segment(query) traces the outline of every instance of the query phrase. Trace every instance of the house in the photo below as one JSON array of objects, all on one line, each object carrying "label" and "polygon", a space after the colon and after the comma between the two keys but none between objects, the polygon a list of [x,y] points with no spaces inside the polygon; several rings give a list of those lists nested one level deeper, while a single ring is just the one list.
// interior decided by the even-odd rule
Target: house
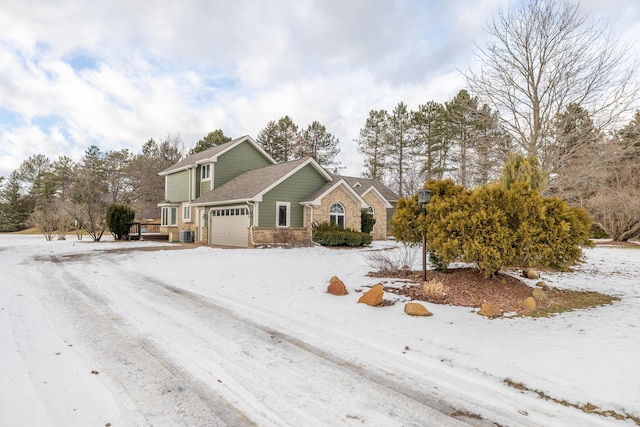
[{"label": "house", "polygon": [[215,245],[250,247],[267,244],[306,243],[310,241],[312,223],[333,222],[360,231],[361,211],[366,210],[373,214],[376,220],[373,235],[376,240],[386,239],[388,219],[392,213],[397,195],[377,180],[332,175],[311,157],[278,164],[249,136],[244,136],[187,157],[160,173],[165,179],[165,200],[157,205],[161,208],[162,232],[170,235],[170,239],[176,239],[181,231],[190,230],[196,242]]}]

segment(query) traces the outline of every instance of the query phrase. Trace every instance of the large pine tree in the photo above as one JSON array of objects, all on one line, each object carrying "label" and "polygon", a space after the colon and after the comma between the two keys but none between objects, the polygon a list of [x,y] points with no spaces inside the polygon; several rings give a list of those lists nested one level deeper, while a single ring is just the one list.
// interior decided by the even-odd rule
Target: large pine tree
[{"label": "large pine tree", "polygon": [[388,113],[384,110],[371,110],[364,126],[360,131],[359,136],[356,140],[358,147],[358,152],[364,156],[365,170],[364,174],[367,177],[383,181],[387,167],[385,152],[386,137],[388,125]]},{"label": "large pine tree", "polygon": [[295,150],[299,142],[300,134],[299,136],[298,127],[287,114],[276,122],[272,121],[268,122],[266,126],[258,134],[257,141],[268,154],[277,162],[285,162],[296,158]]},{"label": "large pine tree", "polygon": [[401,197],[408,191],[405,187],[405,173],[412,167],[411,163],[413,148],[415,144],[415,139],[414,130],[411,120],[411,114],[404,103],[400,102],[389,116],[385,145],[386,151],[386,156],[392,178],[392,185]]},{"label": "large pine tree", "polygon": [[303,131],[299,140],[296,153],[296,158],[311,157],[315,159],[319,164],[336,172],[340,169],[339,162],[335,159],[340,151],[338,147],[339,140],[327,131],[326,127],[317,121],[314,121]]}]

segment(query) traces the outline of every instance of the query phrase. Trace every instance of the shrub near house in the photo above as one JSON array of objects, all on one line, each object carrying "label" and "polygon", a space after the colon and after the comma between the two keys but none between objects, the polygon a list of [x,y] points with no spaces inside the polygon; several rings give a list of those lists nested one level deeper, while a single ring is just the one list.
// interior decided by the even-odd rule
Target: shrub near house
[{"label": "shrub near house", "polygon": [[372,244],[372,236],[367,233],[348,229],[344,229],[335,224],[327,223],[315,224],[313,230],[313,241],[326,246],[360,246]]}]

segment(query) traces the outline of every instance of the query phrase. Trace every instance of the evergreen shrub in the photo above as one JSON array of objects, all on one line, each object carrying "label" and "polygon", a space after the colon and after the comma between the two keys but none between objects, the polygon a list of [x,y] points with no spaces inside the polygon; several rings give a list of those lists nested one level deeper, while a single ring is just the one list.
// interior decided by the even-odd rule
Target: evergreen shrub
[{"label": "evergreen shrub", "polygon": [[376,220],[373,215],[366,210],[362,210],[361,213],[361,231],[364,233],[370,234],[373,230]]},{"label": "evergreen shrub", "polygon": [[368,233],[364,233],[349,229],[344,229],[335,224],[325,222],[314,225],[312,237],[315,242],[325,246],[362,246],[371,244],[372,240],[372,236]]},{"label": "evergreen shrub", "polygon": [[107,207],[106,218],[107,226],[116,240],[121,240],[128,235],[131,227],[134,223],[135,213],[132,209],[125,205],[119,204],[113,204]]},{"label": "evergreen shrub", "polygon": [[525,183],[513,183],[508,189],[497,185],[486,185],[470,191],[447,181],[429,181],[424,187],[432,190],[432,197],[424,214],[418,205],[416,196],[398,201],[398,210],[391,221],[392,234],[400,241],[420,243],[423,233],[426,233],[431,262],[435,268],[446,269],[450,263],[457,261],[473,263],[488,277],[495,275],[500,269],[507,267],[530,267],[566,270],[582,260],[582,248],[592,246],[589,236],[591,221],[585,210],[569,206],[565,201],[557,197],[545,198],[537,191],[533,190]]}]

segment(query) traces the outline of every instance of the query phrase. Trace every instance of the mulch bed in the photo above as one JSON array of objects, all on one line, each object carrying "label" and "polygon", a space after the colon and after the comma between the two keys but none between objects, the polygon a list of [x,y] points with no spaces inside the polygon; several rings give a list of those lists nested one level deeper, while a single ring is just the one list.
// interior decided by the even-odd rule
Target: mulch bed
[{"label": "mulch bed", "polygon": [[[484,303],[488,303],[498,307],[504,312],[512,312],[521,313],[523,309],[523,300],[531,295],[533,288],[517,278],[507,274],[499,274],[491,279],[484,278],[480,270],[473,268],[457,268],[443,272],[432,270],[426,272],[427,281],[435,279],[444,284],[448,289],[446,297],[441,299],[431,298],[424,293],[421,278],[421,272],[408,272],[402,278],[414,281],[417,283],[408,283],[400,287],[392,286],[384,286],[385,291],[399,295],[403,295],[413,300],[425,301],[436,304],[444,304],[478,308]],[[376,273],[368,273],[373,277],[385,277]]]}]

